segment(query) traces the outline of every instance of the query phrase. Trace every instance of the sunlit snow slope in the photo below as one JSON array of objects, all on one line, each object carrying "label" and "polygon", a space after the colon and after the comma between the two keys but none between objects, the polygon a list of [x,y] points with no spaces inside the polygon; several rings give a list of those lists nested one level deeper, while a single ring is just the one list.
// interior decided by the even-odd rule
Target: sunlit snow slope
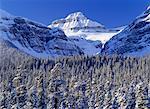
[{"label": "sunlit snow slope", "polygon": [[108,29],[104,27],[105,26],[97,22],[91,20],[84,16],[83,13],[79,12],[74,12],[76,13],[72,13],[65,18],[57,20],[53,22],[52,23],[52,24],[48,26],[51,27],[57,27],[63,30],[64,30],[65,34],[69,37],[73,37],[78,36],[78,38],[81,37],[86,39],[95,41],[98,40],[102,42],[103,44],[107,42],[111,37],[119,33],[123,28],[112,29]]}]

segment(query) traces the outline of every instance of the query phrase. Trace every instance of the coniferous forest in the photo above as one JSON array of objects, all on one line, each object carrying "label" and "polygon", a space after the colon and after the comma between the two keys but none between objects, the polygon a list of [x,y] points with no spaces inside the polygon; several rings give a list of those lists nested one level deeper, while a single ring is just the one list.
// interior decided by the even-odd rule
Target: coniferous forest
[{"label": "coniferous forest", "polygon": [[150,0],[0,0],[0,109],[150,109]]},{"label": "coniferous forest", "polygon": [[91,56],[93,57],[85,56],[81,56],[63,57],[55,59],[37,59],[32,57],[22,56],[18,56],[6,58],[1,61],[0,68],[0,109],[150,109],[150,56],[142,57],[126,57],[114,55],[115,56]]}]

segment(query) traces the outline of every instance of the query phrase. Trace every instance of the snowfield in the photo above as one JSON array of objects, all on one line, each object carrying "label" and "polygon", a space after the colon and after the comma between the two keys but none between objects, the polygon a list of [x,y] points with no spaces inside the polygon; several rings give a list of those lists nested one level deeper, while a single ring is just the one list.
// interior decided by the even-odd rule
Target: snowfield
[{"label": "snowfield", "polygon": [[75,37],[76,36],[87,39],[88,40],[97,41],[101,41],[102,43],[103,44],[104,44],[111,38],[115,35],[121,32],[122,31],[114,32],[84,32],[80,31],[76,32],[70,32],[66,31],[65,34],[69,37]]}]

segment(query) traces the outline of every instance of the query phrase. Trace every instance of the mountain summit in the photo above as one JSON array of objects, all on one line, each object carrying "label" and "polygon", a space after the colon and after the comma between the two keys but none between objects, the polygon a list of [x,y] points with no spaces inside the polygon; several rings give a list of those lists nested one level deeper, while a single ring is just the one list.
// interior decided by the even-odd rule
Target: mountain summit
[{"label": "mountain summit", "polygon": [[57,20],[53,22],[52,23],[49,27],[58,27],[64,30],[67,30],[78,31],[82,29],[90,29],[88,28],[95,29],[104,29],[104,26],[101,24],[96,22],[89,19],[81,12],[74,12],[76,13],[69,14],[66,18]]},{"label": "mountain summit", "polygon": [[62,29],[68,37],[76,36],[84,38],[88,40],[96,41],[98,40],[102,42],[104,44],[106,42],[113,36],[120,32],[120,30],[123,30],[121,29],[109,29],[105,28],[105,26],[100,23],[99,23],[95,21],[91,20],[85,16],[82,12],[75,12],[70,14],[65,18],[60,19],[53,22],[52,23],[52,24],[47,27],[51,27],[50,28],[56,27]]}]

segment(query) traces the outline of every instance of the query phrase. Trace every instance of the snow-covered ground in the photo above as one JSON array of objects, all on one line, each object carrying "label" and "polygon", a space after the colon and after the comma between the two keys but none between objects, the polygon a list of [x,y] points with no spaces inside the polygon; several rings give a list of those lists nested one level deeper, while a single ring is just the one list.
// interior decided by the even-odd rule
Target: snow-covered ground
[{"label": "snow-covered ground", "polygon": [[71,32],[65,31],[65,33],[68,37],[77,36],[84,38],[88,40],[96,41],[99,40],[100,41],[104,44],[111,38],[115,35],[119,33],[120,32],[122,31],[114,32],[84,32],[80,31],[76,32]]}]

